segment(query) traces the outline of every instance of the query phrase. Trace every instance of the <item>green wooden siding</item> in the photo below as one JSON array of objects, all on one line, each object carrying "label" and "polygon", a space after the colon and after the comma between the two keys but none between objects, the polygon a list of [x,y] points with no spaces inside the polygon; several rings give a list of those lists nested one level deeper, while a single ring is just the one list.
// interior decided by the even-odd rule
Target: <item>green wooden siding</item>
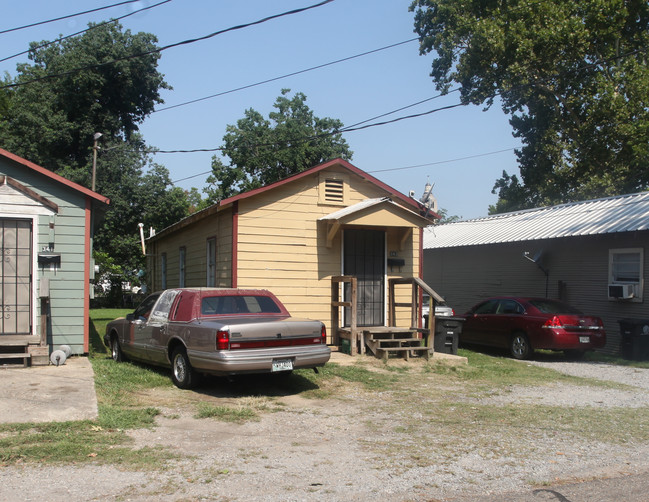
[{"label": "green wooden siding", "polygon": [[[49,266],[43,267],[37,265],[33,273],[33,288],[38,291],[40,279],[49,278],[50,294],[49,310],[51,330],[48,334],[48,342],[54,350],[63,344],[69,345],[75,354],[84,354],[85,296],[85,288],[87,280],[85,265],[85,212],[86,200],[85,196],[71,188],[21,166],[15,165],[8,161],[0,159],[0,175],[7,175],[59,206],[59,213],[53,216],[39,215],[35,221],[34,230],[37,234],[35,254],[53,245],[52,251],[61,254],[61,265],[52,271]],[[36,313],[35,325],[32,330],[36,336],[40,333],[40,314],[41,302],[36,298],[33,307]],[[54,224],[54,229],[50,229],[51,220]]]}]

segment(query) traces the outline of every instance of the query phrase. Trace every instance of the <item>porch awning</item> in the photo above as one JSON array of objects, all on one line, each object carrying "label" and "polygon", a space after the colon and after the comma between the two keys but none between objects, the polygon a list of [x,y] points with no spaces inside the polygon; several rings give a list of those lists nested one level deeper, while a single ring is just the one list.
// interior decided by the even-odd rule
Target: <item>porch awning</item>
[{"label": "porch awning", "polygon": [[400,227],[404,229],[403,242],[407,240],[411,234],[413,227],[423,228],[431,224],[430,220],[394,202],[388,197],[372,199],[367,199],[317,219],[328,224],[327,235],[327,246],[330,247],[336,234],[342,225],[370,226],[383,227]]}]

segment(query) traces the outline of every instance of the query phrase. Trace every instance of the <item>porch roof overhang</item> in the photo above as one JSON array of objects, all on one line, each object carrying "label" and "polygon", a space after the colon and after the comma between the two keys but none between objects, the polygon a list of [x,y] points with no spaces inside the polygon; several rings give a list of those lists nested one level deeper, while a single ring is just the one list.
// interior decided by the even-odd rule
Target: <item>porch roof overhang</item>
[{"label": "porch roof overhang", "polygon": [[319,218],[318,220],[327,223],[327,238],[326,243],[327,247],[331,247],[336,234],[343,225],[402,228],[401,246],[403,246],[412,233],[413,227],[423,228],[431,224],[430,220],[394,202],[388,197],[372,199],[367,199],[356,204],[344,208]]}]

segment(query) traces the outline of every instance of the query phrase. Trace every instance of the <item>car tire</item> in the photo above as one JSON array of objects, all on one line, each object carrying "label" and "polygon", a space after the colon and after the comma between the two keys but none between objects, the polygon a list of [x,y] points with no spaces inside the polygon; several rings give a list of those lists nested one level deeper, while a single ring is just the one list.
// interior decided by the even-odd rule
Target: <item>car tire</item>
[{"label": "car tire", "polygon": [[513,358],[520,360],[528,359],[532,355],[533,351],[528,338],[526,334],[522,332],[516,332],[512,337],[510,343],[510,351]]},{"label": "car tire", "polygon": [[123,362],[127,359],[122,350],[118,338],[119,337],[115,334],[111,336],[110,343],[111,355],[112,359],[116,362]]},{"label": "car tire", "polygon": [[182,389],[189,389],[196,385],[197,379],[197,374],[190,364],[185,348],[177,348],[173,351],[172,358],[172,382],[178,387]]}]

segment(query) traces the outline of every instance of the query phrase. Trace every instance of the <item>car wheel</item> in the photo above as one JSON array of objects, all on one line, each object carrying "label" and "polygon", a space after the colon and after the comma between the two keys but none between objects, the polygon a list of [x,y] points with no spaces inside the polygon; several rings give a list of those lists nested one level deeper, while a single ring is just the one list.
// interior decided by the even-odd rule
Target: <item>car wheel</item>
[{"label": "car wheel", "polygon": [[184,348],[178,348],[174,350],[172,357],[172,382],[178,387],[182,389],[188,389],[194,386],[197,379],[197,375],[190,363],[186,352]]},{"label": "car wheel", "polygon": [[521,360],[526,359],[530,357],[533,351],[526,333],[518,332],[513,335],[511,339],[510,346],[510,351],[513,358]]},{"label": "car wheel", "polygon": [[123,352],[120,345],[117,335],[113,335],[111,338],[111,353],[112,359],[116,362],[122,362],[126,360],[126,357]]}]

